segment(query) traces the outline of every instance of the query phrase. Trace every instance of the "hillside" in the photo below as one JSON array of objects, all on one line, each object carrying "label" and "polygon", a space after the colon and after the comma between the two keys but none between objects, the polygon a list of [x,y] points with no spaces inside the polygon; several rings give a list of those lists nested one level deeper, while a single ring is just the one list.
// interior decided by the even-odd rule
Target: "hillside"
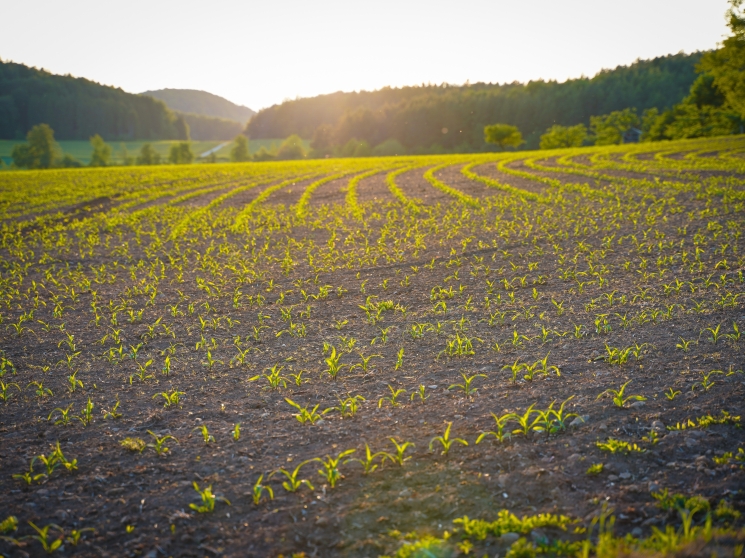
[{"label": "hillside", "polygon": [[235,104],[224,98],[204,91],[185,89],[162,89],[160,90],[142,92],[141,95],[155,98],[162,101],[171,109],[175,111],[235,121],[244,125],[256,112],[247,107]]},{"label": "hillside", "polygon": [[447,84],[383,89],[370,92],[337,93],[288,101],[262,110],[248,122],[246,133],[253,138],[277,138],[296,134],[308,139],[316,134],[339,146],[353,138],[375,145],[389,139],[396,139],[412,152],[440,151],[480,151],[489,149],[483,140],[483,126],[498,121],[518,126],[526,138],[528,149],[537,147],[539,135],[553,124],[570,125],[589,122],[591,116],[631,107],[642,111],[649,108],[667,109],[685,97],[696,76],[695,67],[702,53],[670,55],[602,71],[591,78],[579,78],[560,83],[554,81],[504,84],[477,83],[455,86]]},{"label": "hillside", "polygon": [[169,110],[164,103],[153,98],[126,93],[122,89],[102,85],[86,79],[57,75],[21,64],[0,61],[0,139],[23,139],[31,127],[40,123],[47,123],[54,129],[56,138],[62,140],[86,140],[97,133],[107,140],[166,139],[183,139],[189,136],[184,119]]}]

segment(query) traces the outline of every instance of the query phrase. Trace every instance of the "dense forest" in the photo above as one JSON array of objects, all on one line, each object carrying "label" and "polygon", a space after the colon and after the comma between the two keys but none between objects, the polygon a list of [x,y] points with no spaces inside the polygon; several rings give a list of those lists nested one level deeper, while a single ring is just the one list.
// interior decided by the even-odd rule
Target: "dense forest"
[{"label": "dense forest", "polygon": [[[53,129],[57,140],[87,140],[96,134],[108,141],[129,140],[229,140],[241,132],[246,120],[238,122],[233,119],[217,118],[209,115],[185,113],[170,109],[163,101],[148,95],[136,95],[82,78],[56,75],[20,64],[0,61],[0,139],[22,139],[34,125],[45,123]],[[210,95],[236,108],[251,112],[248,108],[236,106],[224,99]]]},{"label": "dense forest", "polygon": [[168,109],[164,103],[153,98],[126,93],[118,88],[104,86],[86,79],[55,75],[45,71],[10,62],[0,61],[0,139],[22,139],[35,124],[46,123],[54,129],[58,140],[86,140],[97,134],[108,140],[151,139],[188,139],[188,127],[183,119]]},{"label": "dense forest", "polygon": [[182,113],[189,113],[237,122],[244,125],[256,112],[247,107],[235,104],[224,98],[205,91],[185,89],[167,89],[142,92],[141,95],[151,96],[164,102],[171,110]]},{"label": "dense forest", "polygon": [[479,151],[490,149],[484,140],[484,126],[497,121],[517,126],[525,136],[527,148],[537,148],[540,135],[553,125],[589,124],[590,117],[633,107],[641,112],[652,107],[665,112],[687,95],[697,76],[695,67],[701,59],[702,53],[680,54],[637,61],[631,65],[602,71],[593,77],[569,80],[563,83],[539,81],[507,84],[425,85],[415,87],[387,88],[371,92],[338,93],[288,101],[261,111],[249,121],[245,133],[253,139],[286,137],[292,134],[315,139],[316,148],[343,144],[353,139],[377,145],[388,140],[398,140],[409,152],[445,151]]}]

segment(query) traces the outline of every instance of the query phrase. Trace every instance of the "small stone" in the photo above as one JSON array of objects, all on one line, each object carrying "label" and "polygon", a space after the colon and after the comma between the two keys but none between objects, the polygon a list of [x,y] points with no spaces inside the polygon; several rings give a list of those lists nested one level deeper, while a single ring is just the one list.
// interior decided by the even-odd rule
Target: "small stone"
[{"label": "small stone", "polygon": [[619,474],[619,477],[624,480],[627,480],[631,478],[633,476],[628,472],[623,472]]},{"label": "small stone", "polygon": [[641,528],[640,527],[636,527],[631,531],[631,535],[636,538],[640,538],[643,534],[643,532]]},{"label": "small stone", "polygon": [[542,530],[538,529],[533,529],[530,534],[531,540],[536,544],[544,544],[548,543],[548,538]]},{"label": "small stone", "polygon": [[502,543],[511,545],[519,539],[520,535],[516,533],[512,532],[502,534],[499,538],[499,541]]},{"label": "small stone", "polygon": [[598,426],[598,430],[606,431],[608,428],[606,424],[605,423],[602,423]]},{"label": "small stone", "polygon": [[327,526],[329,522],[327,518],[326,518],[322,516],[320,518],[319,516],[315,522],[316,526],[322,527]]},{"label": "small stone", "polygon": [[587,415],[581,415],[583,416],[578,416],[573,419],[568,426],[573,427],[578,427],[588,422],[591,416]]},{"label": "small stone", "polygon": [[497,478],[497,483],[500,487],[501,488],[505,488],[507,485],[509,481],[509,474],[499,474]]},{"label": "small stone", "polygon": [[619,478],[619,476],[614,474],[612,474],[607,477],[609,481],[614,482],[618,480]]},{"label": "small stone", "polygon": [[581,460],[582,456],[580,454],[574,453],[567,458],[567,462],[572,463]]},{"label": "small stone", "polygon": [[699,441],[695,438],[689,436],[684,439],[686,446],[691,447],[698,445]]},{"label": "small stone", "polygon": [[662,421],[658,420],[656,420],[651,423],[651,428],[659,433],[665,431],[666,429],[665,425]]},{"label": "small stone", "polygon": [[434,390],[438,388],[438,385],[430,385],[426,387],[430,388],[428,389],[432,389]]},{"label": "small stone", "polygon": [[645,406],[646,402],[644,401],[637,401],[628,406],[630,407],[628,408],[639,408]]}]

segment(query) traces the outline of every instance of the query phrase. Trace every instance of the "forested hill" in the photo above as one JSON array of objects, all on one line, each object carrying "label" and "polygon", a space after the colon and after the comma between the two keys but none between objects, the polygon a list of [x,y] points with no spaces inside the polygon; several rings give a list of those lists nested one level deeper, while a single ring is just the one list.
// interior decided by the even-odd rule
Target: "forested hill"
[{"label": "forested hill", "polygon": [[590,116],[633,107],[641,111],[654,107],[662,110],[680,102],[687,94],[696,76],[695,67],[702,53],[680,54],[637,61],[631,65],[602,71],[593,77],[569,80],[563,83],[538,81],[507,84],[432,85],[354,93],[338,93],[288,101],[260,111],[247,123],[246,134],[255,139],[285,137],[295,133],[308,140],[314,136],[321,141],[342,145],[350,139],[364,140],[373,145],[395,138],[410,150],[440,149],[462,151],[487,149],[483,139],[483,126],[497,122],[517,125],[526,138],[528,148],[537,147],[539,135],[553,124],[571,125],[589,122]]},{"label": "forested hill", "polygon": [[224,98],[205,91],[185,89],[160,89],[162,90],[147,91],[140,94],[153,97],[162,101],[171,109],[175,111],[235,121],[245,125],[256,112],[247,107],[235,104]]},{"label": "forested hill", "polygon": [[118,88],[106,86],[81,78],[56,75],[20,64],[0,61],[0,139],[22,139],[35,124],[46,123],[55,131],[55,138],[61,140],[87,140],[95,134],[101,135],[105,140],[184,139],[188,138],[188,129],[183,118],[170,111],[164,103],[154,98],[127,93]]}]

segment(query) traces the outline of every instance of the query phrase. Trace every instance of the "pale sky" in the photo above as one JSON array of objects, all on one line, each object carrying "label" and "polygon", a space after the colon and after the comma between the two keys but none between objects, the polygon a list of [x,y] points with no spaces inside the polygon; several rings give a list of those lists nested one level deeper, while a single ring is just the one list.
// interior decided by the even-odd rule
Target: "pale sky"
[{"label": "pale sky", "polygon": [[505,82],[545,79],[564,80],[663,54],[711,49],[726,36],[726,0],[382,0],[363,2],[352,0],[237,1],[233,0],[128,0],[124,2],[102,2],[98,0],[23,0],[3,4],[0,58],[113,85],[134,93],[157,88],[204,89],[255,110],[299,96],[426,83]]}]

